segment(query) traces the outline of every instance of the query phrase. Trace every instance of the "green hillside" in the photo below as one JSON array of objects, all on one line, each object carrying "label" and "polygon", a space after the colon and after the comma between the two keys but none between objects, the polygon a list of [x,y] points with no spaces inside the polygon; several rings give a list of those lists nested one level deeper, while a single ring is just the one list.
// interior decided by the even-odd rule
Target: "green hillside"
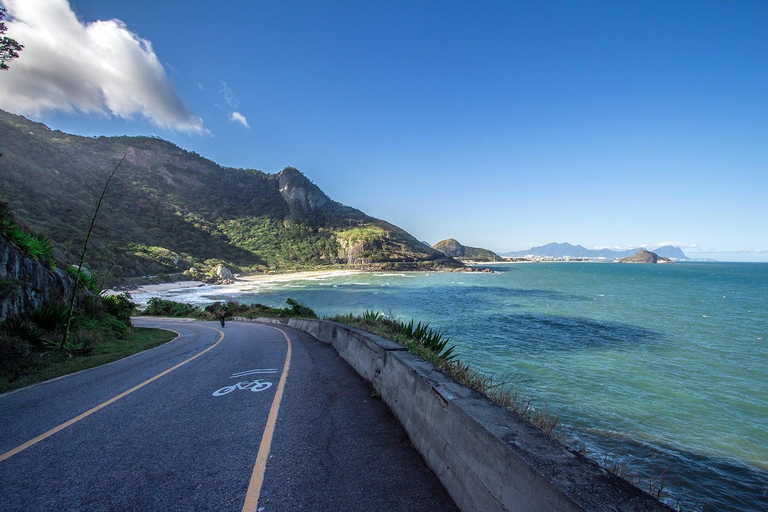
[{"label": "green hillside", "polygon": [[49,235],[57,248],[55,258],[65,264],[76,262],[97,198],[111,170],[126,155],[108,192],[98,223],[87,263],[88,268],[110,271],[117,278],[197,269],[202,271],[219,261],[242,271],[282,270],[330,265],[365,265],[398,262],[432,262],[436,266],[462,265],[425,245],[400,228],[332,200],[295,168],[287,168],[275,175],[248,169],[226,168],[164,140],[150,137],[84,137],[67,134],[0,110],[0,177],[3,182],[0,200],[8,204],[15,217],[36,231]]},{"label": "green hillside", "polygon": [[504,258],[489,250],[481,248],[466,246],[462,245],[455,239],[450,238],[433,245],[433,249],[437,250],[451,257],[469,261],[483,262],[504,261]]}]

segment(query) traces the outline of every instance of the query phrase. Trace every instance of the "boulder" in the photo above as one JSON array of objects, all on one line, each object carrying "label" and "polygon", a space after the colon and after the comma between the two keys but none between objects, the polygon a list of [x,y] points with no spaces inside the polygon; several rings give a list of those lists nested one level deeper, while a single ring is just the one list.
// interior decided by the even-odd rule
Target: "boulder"
[{"label": "boulder", "polygon": [[215,269],[215,273],[218,278],[224,280],[232,280],[233,276],[232,272],[226,267],[223,265],[218,265]]}]

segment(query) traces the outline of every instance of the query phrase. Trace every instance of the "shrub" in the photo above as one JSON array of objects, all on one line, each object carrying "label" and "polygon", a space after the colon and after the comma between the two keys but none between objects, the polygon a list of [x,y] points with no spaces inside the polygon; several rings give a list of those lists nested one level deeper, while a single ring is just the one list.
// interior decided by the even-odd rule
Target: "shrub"
[{"label": "shrub", "polygon": [[285,302],[291,306],[290,315],[288,316],[293,316],[309,318],[318,318],[313,310],[299,303],[295,300],[289,297]]},{"label": "shrub", "polygon": [[5,321],[2,327],[8,337],[22,339],[29,344],[29,346],[39,349],[49,349],[56,344],[46,338],[46,331],[32,322],[17,318]]},{"label": "shrub", "polygon": [[159,298],[160,297],[153,297],[148,302],[147,306],[142,313],[143,315],[158,316],[181,317],[192,317],[196,318],[205,317],[205,313],[197,306]]},{"label": "shrub", "polygon": [[205,307],[204,311],[213,317],[218,317],[218,310],[224,310],[226,316],[228,317],[244,313],[253,307],[236,301],[229,300],[231,301],[221,302],[217,301],[210,305]]},{"label": "shrub", "polygon": [[130,318],[126,321],[115,316],[109,315],[104,315],[101,320],[102,327],[107,330],[118,339],[123,339],[129,334]]},{"label": "shrub", "polygon": [[30,320],[39,327],[47,331],[55,331],[62,330],[66,325],[68,317],[68,308],[64,303],[56,302],[41,306],[34,310],[30,316]]},{"label": "shrub", "polygon": [[261,304],[251,304],[245,312],[241,313],[241,315],[248,318],[271,317],[285,318],[290,317],[317,318],[317,316],[313,310],[299,303],[293,299],[290,298],[285,301],[292,307],[288,308],[274,308]]},{"label": "shrub", "polygon": [[132,302],[129,293],[125,292],[118,295],[112,295],[106,296],[101,299],[105,312],[115,317],[129,326],[131,315],[138,305]]},{"label": "shrub", "polygon": [[50,240],[47,236],[29,231],[23,229],[7,218],[0,221],[0,230],[15,244],[32,257],[40,259],[51,269],[55,269],[55,261],[52,256],[53,247]]},{"label": "shrub", "polygon": [[78,266],[71,266],[64,269],[68,274],[75,279],[79,279],[79,284],[82,288],[95,293],[100,293],[100,286],[96,279],[92,275],[85,271],[76,267]]}]

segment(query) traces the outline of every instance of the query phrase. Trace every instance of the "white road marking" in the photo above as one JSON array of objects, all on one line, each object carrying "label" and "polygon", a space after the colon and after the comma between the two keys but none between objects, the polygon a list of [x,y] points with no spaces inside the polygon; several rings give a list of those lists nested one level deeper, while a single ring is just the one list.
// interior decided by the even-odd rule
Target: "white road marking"
[{"label": "white road marking", "polygon": [[263,391],[272,386],[272,383],[267,381],[262,381],[259,379],[252,381],[242,381],[232,385],[221,388],[214,392],[211,396],[221,396],[229,393],[237,389],[244,390],[249,389],[253,392]]},{"label": "white road marking", "polygon": [[230,378],[235,378],[242,377],[247,375],[264,373],[265,374],[271,374],[278,373],[279,369],[255,369],[253,370],[249,370],[241,372],[234,373]]}]

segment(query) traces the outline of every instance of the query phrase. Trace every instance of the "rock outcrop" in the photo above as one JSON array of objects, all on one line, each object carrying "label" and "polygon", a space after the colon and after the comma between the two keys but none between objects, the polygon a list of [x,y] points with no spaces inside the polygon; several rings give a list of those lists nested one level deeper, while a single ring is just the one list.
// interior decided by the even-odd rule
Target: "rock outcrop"
[{"label": "rock outcrop", "polygon": [[617,260],[617,262],[622,263],[669,263],[673,262],[670,259],[659,256],[656,253],[645,250],[639,250],[637,253],[631,256]]},{"label": "rock outcrop", "polygon": [[504,261],[504,258],[489,250],[481,248],[465,246],[454,239],[450,238],[441,241],[434,245],[433,249],[440,251],[448,256],[468,261],[487,262]]},{"label": "rock outcrop", "polygon": [[57,300],[70,298],[74,287],[74,280],[61,270],[52,271],[41,262],[31,257],[0,233],[0,322],[7,319],[21,316],[41,306]]}]

